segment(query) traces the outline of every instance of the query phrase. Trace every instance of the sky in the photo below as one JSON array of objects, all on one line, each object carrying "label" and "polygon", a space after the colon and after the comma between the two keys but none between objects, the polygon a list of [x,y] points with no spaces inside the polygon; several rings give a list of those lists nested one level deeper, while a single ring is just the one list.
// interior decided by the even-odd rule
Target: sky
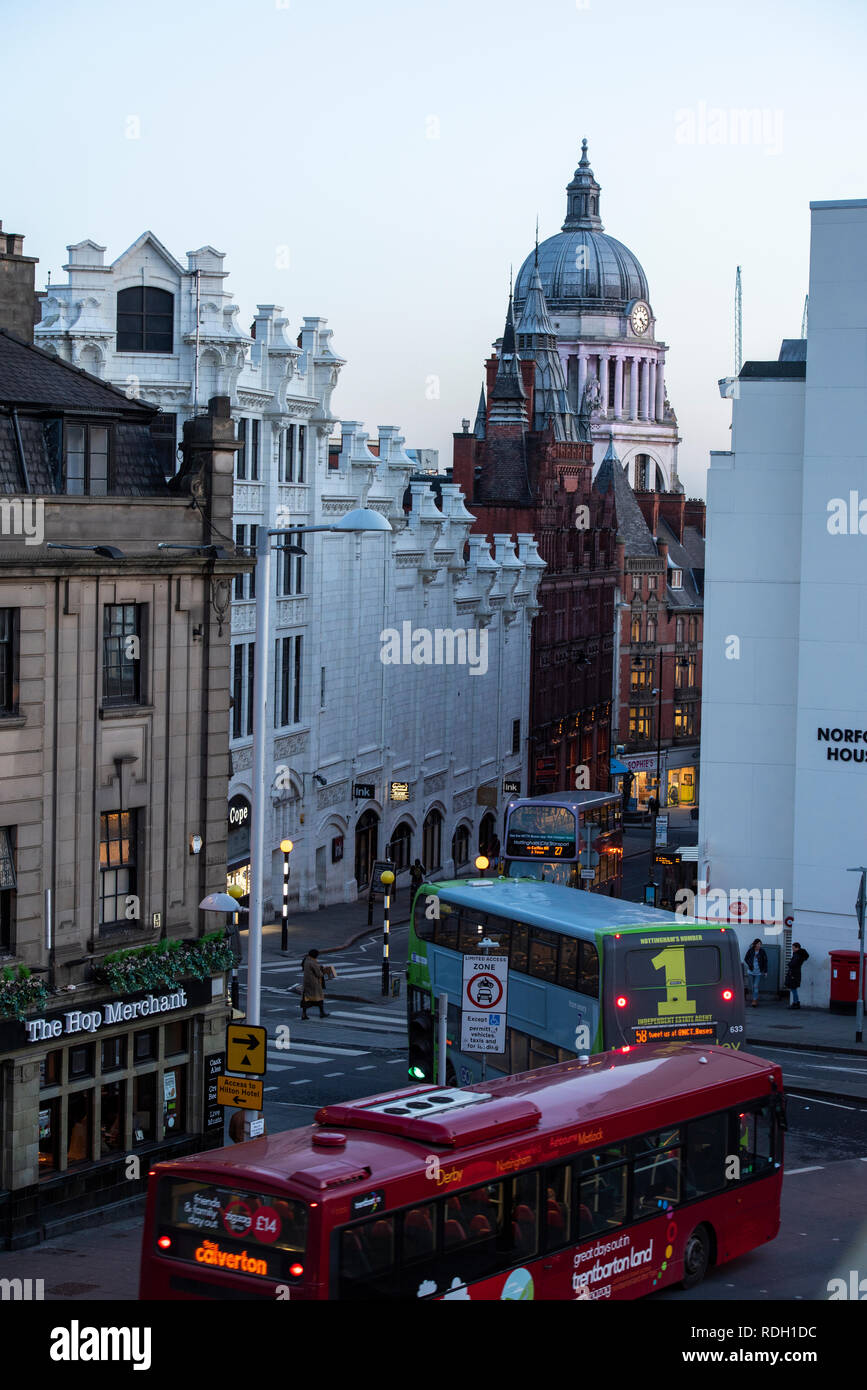
[{"label": "sky", "polygon": [[[227,254],[228,285],[246,328],[260,302],[282,304],[295,331],[304,315],[326,316],[345,365],[332,405],[341,418],[399,426],[410,447],[438,448],[441,468],[451,465],[451,436],[476,410],[484,360],[502,332],[510,274],[532,250],[537,214],[542,239],[559,231],[583,136],[599,183],[604,229],[635,252],[647,275],[658,334],[669,345],[666,383],[680,426],[679,472],[688,495],[704,496],[709,450],[729,448],[730,403],[720,400],[717,380],[733,372],[735,271],[742,266],[744,359],[776,359],[782,337],[799,337],[808,277],[810,200],[867,197],[867,120],[863,92],[867,12],[861,1],[731,0],[727,6],[600,0],[229,0],[198,3],[42,0],[29,8],[1,0],[4,40],[0,71],[6,118],[0,166],[0,215],[5,229],[25,235],[24,254],[38,256],[37,286],[65,280],[66,245],[90,238],[105,246],[109,263],[148,228],[185,264],[187,251],[209,243]],[[756,112],[744,130],[737,112]]]}]

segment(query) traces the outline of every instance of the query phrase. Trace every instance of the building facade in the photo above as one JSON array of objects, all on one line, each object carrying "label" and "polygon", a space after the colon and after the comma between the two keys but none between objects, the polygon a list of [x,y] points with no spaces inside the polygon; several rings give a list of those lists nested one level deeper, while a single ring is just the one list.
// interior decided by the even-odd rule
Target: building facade
[{"label": "building facade", "polygon": [[[443,871],[467,863],[494,832],[503,775],[520,776],[526,741],[522,631],[528,642],[540,562],[530,537],[494,551],[474,542],[464,560],[466,534],[472,523],[454,486],[410,478],[436,468],[436,451],[406,448],[396,426],[380,426],[374,442],[356,421],[339,424],[330,404],[344,361],[335,353],[325,318],[308,317],[296,335],[278,305],[259,306],[250,334],[243,332],[225,284],[224,256],[208,246],[188,254],[186,268],[148,231],[108,267],[103,248],[90,240],[69,247],[68,284],[47,289],[36,340],[155,406],[165,474],[172,476],[178,431],[213,392],[229,397],[238,435],[230,538],[242,554],[252,554],[261,525],[325,525],[359,504],[387,514],[394,532],[384,540],[313,536],[302,555],[274,550],[268,656],[269,814],[265,898],[267,912],[281,903],[283,839],[291,838],[290,901],[305,908],[350,900],[366,888],[374,861],[393,856],[403,883],[412,857]],[[242,571],[234,581],[231,614],[231,775],[227,813],[229,881],[249,891],[255,611],[255,574]],[[486,653],[486,666],[422,660],[383,665],[381,632],[406,624],[432,633],[461,633],[448,640]],[[472,718],[455,722],[455,712],[469,708]]]},{"label": "building facade", "polygon": [[533,536],[546,567],[539,586],[539,613],[533,628],[529,701],[529,763],[526,795],[580,787],[609,788],[616,562],[612,502],[591,487],[592,453],[588,411],[576,417],[569,402],[552,323],[536,269],[519,319],[515,324],[511,299],[504,334],[486,368],[486,378],[474,429],[455,435],[453,474],[475,516],[474,531],[486,536],[527,534]]},{"label": "building facade", "polygon": [[188,429],[184,464],[170,487],[160,469],[150,429],[154,410],[4,332],[0,334],[0,806],[0,1243],[31,1244],[59,1221],[143,1190],[149,1161],[222,1142],[222,1116],[207,1103],[207,1074],[220,1052],[227,1013],[225,920],[199,911],[200,900],[225,883],[230,591],[236,564],[215,541],[230,520],[234,432],[226,400]]},{"label": "building facade", "polygon": [[625,782],[628,810],[647,811],[661,777],[661,809],[698,806],[704,562],[705,503],[700,499],[687,499],[682,492],[633,492],[611,438],[607,452],[594,481],[595,490],[614,499],[618,544],[613,743],[617,750],[617,770]]},{"label": "building facade", "polygon": [[586,139],[582,144],[582,157],[567,190],[566,218],[560,232],[542,242],[525,260],[515,281],[515,317],[522,315],[537,272],[553,327],[569,405],[576,418],[587,404],[594,412],[591,430],[594,462],[601,463],[610,434],[634,488],[655,490],[678,490],[677,460],[678,432],[676,415],[666,393],[664,377],[667,345],[657,337],[657,323],[644,270],[635,255],[619,241],[605,233],[600,216],[600,187],[589,164]]},{"label": "building facade", "polygon": [[[867,388],[862,365],[867,337],[867,201],[812,203],[808,339],[784,341],[778,362],[745,362],[734,391],[731,450],[712,454],[708,493],[708,553],[702,735],[703,798],[699,827],[699,877],[710,895],[751,893],[748,919],[739,932],[744,950],[755,935],[783,948],[773,956],[781,972],[793,938],[811,953],[803,972],[802,997],[808,1004],[827,1005],[831,993],[830,950],[858,948],[855,902],[859,876],[846,870],[862,864],[867,792],[864,777],[864,699],[867,665],[863,618],[867,589],[865,577],[864,464]],[[762,889],[774,906],[777,895],[783,910],[756,910]]]}]

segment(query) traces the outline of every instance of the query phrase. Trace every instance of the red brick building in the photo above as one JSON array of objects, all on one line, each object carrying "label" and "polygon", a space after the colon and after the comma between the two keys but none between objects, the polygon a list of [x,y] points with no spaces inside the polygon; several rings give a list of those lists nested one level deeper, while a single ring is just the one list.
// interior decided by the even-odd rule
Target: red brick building
[{"label": "red brick building", "polygon": [[538,274],[534,276],[518,325],[514,324],[511,297],[503,340],[489,360],[474,430],[454,435],[453,481],[460,485],[477,520],[473,529],[489,539],[532,535],[547,567],[540,583],[532,643],[530,711],[527,725],[529,786],[521,792],[529,795],[574,788],[578,766],[587,766],[588,776],[579,784],[606,790],[609,785],[617,566],[614,495],[601,495],[592,487],[592,448],[587,417],[575,417],[569,404],[555,337]]},{"label": "red brick building", "polygon": [[677,492],[633,491],[611,442],[594,483],[594,491],[614,502],[618,540],[618,624],[615,663],[618,671],[613,724],[618,759],[632,772],[631,795],[638,809],[644,809],[655,790],[657,753],[660,748],[664,807],[698,805],[705,526],[705,502]]}]

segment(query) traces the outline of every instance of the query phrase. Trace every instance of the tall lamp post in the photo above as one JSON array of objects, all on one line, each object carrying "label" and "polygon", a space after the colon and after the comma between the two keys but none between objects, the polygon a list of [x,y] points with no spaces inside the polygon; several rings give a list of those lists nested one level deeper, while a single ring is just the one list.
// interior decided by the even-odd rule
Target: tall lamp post
[{"label": "tall lamp post", "polygon": [[662,680],[663,654],[660,650],[659,657],[659,670],[658,687],[650,692],[658,696],[657,711],[656,787],[653,815],[649,875],[645,898],[656,905],[657,893],[657,886],[655,874],[655,858],[657,847],[657,829],[661,795],[661,729],[663,684]]},{"label": "tall lamp post", "polygon": [[[387,519],[378,512],[365,508],[354,508],[332,525],[284,527],[271,530],[262,527],[258,530],[256,553],[256,616],[254,664],[251,824],[251,874],[247,1002],[246,1020],[252,1025],[260,1024],[261,1004],[263,882],[263,863],[265,854],[266,782],[268,655],[270,647],[270,563],[273,537],[289,538],[288,542],[276,548],[298,551],[290,539],[295,536],[317,532],[342,533],[389,532],[393,529]],[[252,1117],[254,1112],[248,1111],[245,1116]]]},{"label": "tall lamp post", "polygon": [[384,907],[383,926],[382,996],[388,995],[390,983],[390,961],[389,957],[390,939],[390,893],[396,877],[391,870],[385,870],[380,877],[383,888]]}]

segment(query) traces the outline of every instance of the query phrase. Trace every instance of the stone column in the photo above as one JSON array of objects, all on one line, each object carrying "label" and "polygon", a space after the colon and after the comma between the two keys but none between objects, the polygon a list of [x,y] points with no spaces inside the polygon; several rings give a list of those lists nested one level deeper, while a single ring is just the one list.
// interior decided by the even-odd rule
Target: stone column
[{"label": "stone column", "polygon": [[646,358],[642,358],[639,365],[640,377],[640,395],[639,418],[646,421],[649,417],[649,395],[648,390],[649,372],[648,368],[649,364]]},{"label": "stone column", "polygon": [[632,420],[638,420],[638,382],[639,360],[636,355],[630,354],[630,397],[629,418]]},{"label": "stone column", "polygon": [[648,420],[655,420],[656,379],[657,369],[656,358],[651,358],[648,363],[649,373],[648,402]]},{"label": "stone column", "polygon": [[578,396],[576,408],[577,412],[580,412],[582,404],[587,374],[587,356],[584,348],[579,347],[578,356]]},{"label": "stone column", "polygon": [[610,355],[607,351],[600,351],[598,362],[598,369],[601,392],[601,412],[606,416],[609,409],[609,375],[608,366]]},{"label": "stone column", "polygon": [[623,409],[623,355],[622,351],[618,350],[615,357],[615,380],[614,401],[613,405],[614,411],[614,418],[618,420],[622,419]]},{"label": "stone column", "polygon": [[664,418],[664,354],[660,354],[657,363],[656,398],[656,420],[661,423]]}]

